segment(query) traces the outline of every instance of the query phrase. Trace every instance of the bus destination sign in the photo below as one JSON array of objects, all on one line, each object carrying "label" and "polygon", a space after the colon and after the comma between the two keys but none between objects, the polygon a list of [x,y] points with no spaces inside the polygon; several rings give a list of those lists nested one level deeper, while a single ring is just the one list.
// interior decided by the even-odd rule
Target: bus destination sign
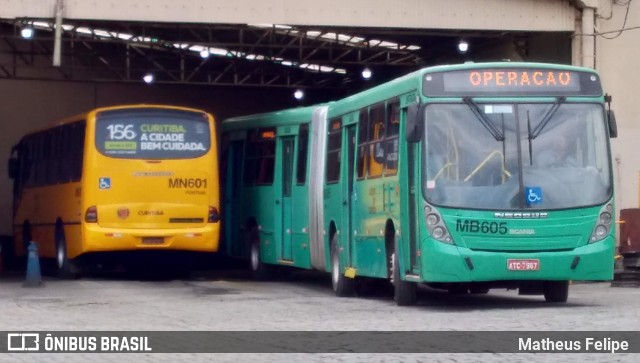
[{"label": "bus destination sign", "polygon": [[498,68],[496,69],[476,69],[424,74],[423,91],[426,96],[520,96],[525,95],[576,96],[580,95],[597,96],[603,95],[598,76],[593,73],[559,69],[509,68]]}]

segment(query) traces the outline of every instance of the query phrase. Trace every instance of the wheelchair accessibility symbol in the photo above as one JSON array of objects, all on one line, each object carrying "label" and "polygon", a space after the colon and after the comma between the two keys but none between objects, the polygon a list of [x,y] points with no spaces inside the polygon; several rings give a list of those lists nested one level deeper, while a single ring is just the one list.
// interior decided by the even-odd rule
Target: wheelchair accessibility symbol
[{"label": "wheelchair accessibility symbol", "polygon": [[99,178],[99,189],[101,190],[110,189],[111,185],[111,181],[110,178],[102,177],[104,178]]},{"label": "wheelchair accessibility symbol", "polygon": [[525,187],[525,200],[527,205],[533,205],[538,204],[542,202],[542,189],[539,187]]}]

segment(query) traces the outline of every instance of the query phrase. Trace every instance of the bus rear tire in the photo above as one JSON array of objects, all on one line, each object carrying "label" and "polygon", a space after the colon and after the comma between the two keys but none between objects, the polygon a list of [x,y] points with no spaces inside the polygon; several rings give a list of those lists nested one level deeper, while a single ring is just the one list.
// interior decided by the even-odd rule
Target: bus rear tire
[{"label": "bus rear tire", "polygon": [[263,281],[271,279],[273,275],[273,266],[263,263],[261,259],[260,245],[260,241],[259,236],[257,229],[253,228],[249,233],[250,249],[250,265],[253,279]]},{"label": "bus rear tire", "polygon": [[74,262],[69,259],[67,255],[66,241],[62,233],[58,232],[56,238],[56,264],[58,276],[63,279],[76,279],[81,277],[81,272],[78,265]]},{"label": "bus rear tire", "polygon": [[345,297],[352,296],[355,291],[355,279],[347,278],[342,272],[343,270],[340,265],[339,245],[338,247],[336,234],[333,234],[331,241],[331,271],[332,289],[337,297]]},{"label": "bus rear tire", "polygon": [[568,297],[569,285],[569,281],[545,281],[544,283],[543,290],[545,301],[551,303],[563,303],[567,301]]},{"label": "bus rear tire", "polygon": [[401,279],[401,275],[396,250],[394,249],[391,254],[389,263],[390,267],[391,284],[392,283],[394,290],[394,300],[398,306],[411,306],[416,304],[417,300],[417,287],[415,283],[407,281]]}]

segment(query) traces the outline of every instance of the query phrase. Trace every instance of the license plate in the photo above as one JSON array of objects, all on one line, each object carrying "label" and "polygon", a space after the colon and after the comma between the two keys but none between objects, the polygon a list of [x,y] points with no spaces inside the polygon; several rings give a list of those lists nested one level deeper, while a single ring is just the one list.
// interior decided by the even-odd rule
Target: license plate
[{"label": "license plate", "polygon": [[507,260],[507,270],[520,271],[535,271],[539,270],[540,263],[538,259],[511,259]]},{"label": "license plate", "polygon": [[164,242],[164,238],[162,237],[143,237],[142,239],[142,243],[145,244],[163,244]]}]

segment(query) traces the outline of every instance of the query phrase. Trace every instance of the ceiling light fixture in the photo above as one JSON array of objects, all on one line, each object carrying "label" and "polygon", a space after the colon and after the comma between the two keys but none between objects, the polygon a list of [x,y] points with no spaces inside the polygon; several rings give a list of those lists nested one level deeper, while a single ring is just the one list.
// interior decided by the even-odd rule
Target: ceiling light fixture
[{"label": "ceiling light fixture", "polygon": [[31,27],[25,27],[21,29],[21,36],[26,39],[30,39],[33,37],[34,33],[34,29]]},{"label": "ceiling light fixture", "polygon": [[295,99],[300,100],[303,98],[304,98],[304,92],[302,90],[298,89],[294,92],[294,95]]},{"label": "ceiling light fixture", "polygon": [[143,77],[143,81],[148,84],[153,83],[154,81],[154,75],[150,73],[148,73]]},{"label": "ceiling light fixture", "polygon": [[371,78],[372,76],[372,71],[367,67],[365,67],[362,72],[362,75],[363,79],[367,80]]},{"label": "ceiling light fixture", "polygon": [[458,49],[460,53],[466,53],[468,50],[469,46],[468,42],[464,40],[460,40],[458,44]]}]

